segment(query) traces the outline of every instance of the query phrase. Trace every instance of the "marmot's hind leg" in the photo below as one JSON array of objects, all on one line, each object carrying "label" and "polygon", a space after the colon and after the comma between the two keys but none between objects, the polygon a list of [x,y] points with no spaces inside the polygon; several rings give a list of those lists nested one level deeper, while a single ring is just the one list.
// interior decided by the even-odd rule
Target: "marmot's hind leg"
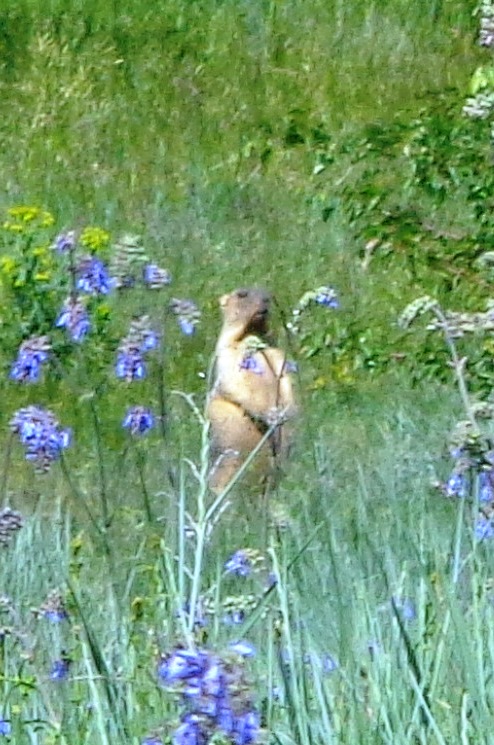
[{"label": "marmot's hind leg", "polygon": [[[221,492],[230,482],[249,455],[262,440],[263,434],[250,417],[239,406],[221,398],[213,398],[208,405],[208,417],[211,429],[211,447],[210,452],[211,458],[210,487],[217,493]],[[269,443],[267,443],[256,456],[252,467],[255,472],[263,473],[269,470]]]}]

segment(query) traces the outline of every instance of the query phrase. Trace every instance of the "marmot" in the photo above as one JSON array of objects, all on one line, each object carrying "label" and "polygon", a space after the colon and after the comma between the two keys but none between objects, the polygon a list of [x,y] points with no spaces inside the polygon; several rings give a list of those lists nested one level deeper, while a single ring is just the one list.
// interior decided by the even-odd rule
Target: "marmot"
[{"label": "marmot", "polygon": [[255,458],[254,469],[263,482],[272,473],[281,455],[286,454],[289,437],[287,422],[295,416],[296,409],[290,372],[293,365],[288,364],[284,351],[272,345],[268,327],[271,295],[264,290],[253,288],[242,288],[220,297],[223,324],[215,350],[215,382],[208,398],[207,417],[210,423],[211,445],[211,461],[210,486],[217,493],[227,485],[245,460],[274,423],[278,425]]}]

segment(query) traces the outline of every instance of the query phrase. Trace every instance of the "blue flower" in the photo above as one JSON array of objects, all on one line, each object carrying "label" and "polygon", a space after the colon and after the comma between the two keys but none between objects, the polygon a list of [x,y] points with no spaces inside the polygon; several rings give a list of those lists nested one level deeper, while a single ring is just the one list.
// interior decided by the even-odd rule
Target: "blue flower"
[{"label": "blue flower", "polygon": [[250,559],[245,550],[237,550],[226,562],[224,566],[226,572],[241,577],[246,577],[250,575],[252,571],[252,564]]},{"label": "blue flower", "polygon": [[235,745],[247,745],[256,741],[259,729],[259,717],[256,711],[249,711],[244,714],[234,719],[234,728],[232,734],[232,738]]},{"label": "blue flower", "polygon": [[51,668],[49,676],[52,681],[63,681],[68,678],[70,661],[68,658],[65,657],[54,661]]},{"label": "blue flower", "polygon": [[330,308],[336,309],[340,307],[340,304],[335,291],[334,288],[328,286],[324,286],[315,290],[314,302],[325,307]]},{"label": "blue flower", "polygon": [[74,249],[76,244],[75,231],[68,231],[68,232],[59,234],[55,239],[55,240],[51,247],[55,251],[60,254],[70,253]]},{"label": "blue flower", "polygon": [[253,354],[249,352],[242,359],[239,365],[240,369],[252,372],[258,375],[263,374],[264,370],[263,366],[259,358]]},{"label": "blue flower", "polygon": [[60,328],[65,327],[73,341],[78,343],[82,341],[89,331],[91,326],[86,309],[80,298],[74,297],[69,297],[65,302],[61,312],[55,322],[55,326]]},{"label": "blue flower", "polygon": [[0,736],[8,736],[10,735],[12,730],[10,722],[9,722],[2,718],[0,718]]},{"label": "blue flower", "polygon": [[461,498],[466,496],[468,489],[468,479],[464,473],[454,471],[450,476],[444,487],[446,496],[451,497],[455,496]]},{"label": "blue flower", "polygon": [[224,615],[222,620],[225,625],[238,625],[243,623],[245,619],[246,615],[245,610],[241,609],[234,609]]},{"label": "blue flower", "polygon": [[478,478],[478,498],[480,502],[487,503],[494,501],[494,474],[492,470],[487,471],[481,471]]},{"label": "blue flower", "polygon": [[161,268],[154,264],[147,264],[143,270],[143,277],[145,284],[149,286],[150,289],[158,289],[171,283],[171,277],[168,271]]},{"label": "blue flower", "polygon": [[10,378],[17,381],[30,383],[39,381],[41,370],[41,365],[48,360],[51,347],[49,340],[47,336],[41,336],[39,337],[33,337],[23,342],[20,347],[17,358],[12,367],[10,374]]},{"label": "blue flower", "polygon": [[147,372],[140,347],[132,346],[128,344],[122,344],[118,352],[117,360],[115,368],[116,377],[129,381],[142,379],[146,377]]},{"label": "blue flower", "polygon": [[88,294],[108,294],[115,284],[109,276],[106,268],[102,261],[94,257],[87,257],[82,260],[77,268],[77,273],[76,288]]},{"label": "blue flower", "polygon": [[60,428],[57,420],[50,411],[37,406],[28,406],[15,413],[10,422],[11,431],[19,435],[19,439],[26,449],[26,459],[34,462],[36,467],[43,471],[47,470],[52,462],[60,457],[62,450],[69,446],[71,439],[71,434],[70,430]]},{"label": "blue flower", "polygon": [[162,683],[168,684],[178,680],[182,680],[194,677],[203,673],[207,664],[207,656],[203,653],[198,651],[186,649],[179,649],[173,653],[168,657],[162,658],[158,666],[158,677]]},{"label": "blue flower", "polygon": [[122,424],[123,428],[128,428],[133,435],[139,434],[143,434],[154,426],[155,421],[152,412],[148,408],[141,406],[134,406],[129,408]]},{"label": "blue flower", "polygon": [[196,305],[193,301],[184,299],[175,299],[177,298],[171,300],[170,307],[172,312],[176,315],[180,329],[184,335],[188,336],[193,335],[200,318],[201,314]]},{"label": "blue flower", "polygon": [[494,519],[481,516],[477,521],[474,528],[475,536],[478,541],[487,540],[494,538]]},{"label": "blue flower", "polygon": [[185,716],[183,722],[174,733],[172,740],[173,745],[207,745],[209,739],[201,724],[201,719],[193,715],[190,714]]}]

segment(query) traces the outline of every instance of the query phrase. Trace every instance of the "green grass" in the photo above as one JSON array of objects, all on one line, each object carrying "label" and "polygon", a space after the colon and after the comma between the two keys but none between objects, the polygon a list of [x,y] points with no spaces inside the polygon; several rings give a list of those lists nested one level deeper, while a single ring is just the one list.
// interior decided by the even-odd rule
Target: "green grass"
[{"label": "green grass", "polygon": [[[172,272],[173,286],[154,295],[140,291],[108,301],[109,317],[75,357],[60,343],[63,376],[52,368],[42,383],[27,388],[6,379],[22,335],[4,273],[1,295],[3,500],[24,513],[26,524],[1,555],[0,578],[0,717],[12,722],[12,743],[138,743],[156,727],[166,743],[178,722],[177,698],[157,686],[156,659],[192,635],[181,606],[199,595],[209,608],[208,626],[195,630],[199,643],[221,650],[243,633],[258,647],[255,660],[246,662],[262,717],[263,741],[274,745],[339,743],[492,743],[492,556],[487,543],[473,541],[469,502],[444,498],[434,484],[448,476],[447,435],[462,412],[445,354],[421,350],[426,335],[409,338],[396,328],[397,316],[422,289],[398,261],[362,267],[362,247],[338,202],[342,187],[359,179],[343,149],[376,127],[413,119],[441,96],[461,101],[474,68],[487,58],[475,43],[477,24],[471,2],[351,2],[312,0],[82,2],[22,0],[0,8],[0,209],[36,204],[54,214],[56,224],[35,238],[43,246],[61,230],[100,225],[115,242],[122,233],[140,233],[147,255]],[[276,294],[275,326],[300,366],[299,393],[302,409],[294,455],[277,490],[269,498],[269,513],[240,485],[216,522],[205,518],[210,499],[204,491],[205,433],[190,404],[177,391],[190,395],[202,412],[211,357],[220,321],[217,297],[238,285],[264,284]],[[42,400],[75,432],[74,444],[48,474],[37,476],[7,432],[14,410]],[[148,312],[164,329],[163,371],[154,357],[149,380],[134,387],[116,383],[110,371],[116,347],[134,312]],[[145,400],[159,407],[158,378],[165,372],[167,431],[132,442],[120,429],[125,405]],[[337,313],[316,308],[304,317],[302,337],[291,339],[281,328],[303,293],[326,282],[337,287],[342,307]],[[242,580],[223,575],[223,563],[238,547],[260,550],[279,581],[266,595],[263,574]],[[195,337],[184,339],[164,311],[170,297],[192,297],[203,311]],[[446,225],[470,225],[473,214],[463,195],[440,208],[423,194],[419,206]],[[71,621],[56,625],[34,615],[54,587],[62,590]],[[222,624],[230,598],[255,608],[239,628]],[[49,681],[50,664],[66,652],[72,660],[68,682]],[[442,381],[422,380],[414,358],[443,364]],[[398,356],[382,373],[375,350],[390,344]],[[416,619],[404,621],[399,606],[409,597],[415,603]],[[184,535],[184,523],[196,525],[196,544]],[[335,161],[319,175],[313,169],[331,156]],[[15,250],[2,230],[3,255]],[[371,153],[358,166],[364,169],[378,162]],[[455,299],[469,294],[460,277]],[[430,285],[444,281],[431,265]],[[334,671],[326,670],[327,654],[338,664]]]}]

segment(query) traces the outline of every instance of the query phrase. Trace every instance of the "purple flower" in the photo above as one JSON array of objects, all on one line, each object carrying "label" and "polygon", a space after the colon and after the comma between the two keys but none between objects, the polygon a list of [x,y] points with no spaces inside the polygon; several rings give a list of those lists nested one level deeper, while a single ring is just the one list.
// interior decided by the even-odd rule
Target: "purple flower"
[{"label": "purple flower", "polygon": [[8,736],[10,735],[12,730],[10,722],[9,722],[2,718],[0,718],[0,736]]},{"label": "purple flower", "polygon": [[68,231],[68,232],[59,234],[55,239],[55,240],[51,247],[55,251],[60,254],[70,253],[75,247],[76,243],[75,231]]},{"label": "purple flower", "polygon": [[188,714],[184,718],[183,722],[173,734],[172,743],[174,745],[207,745],[209,739],[202,725],[201,718],[192,714]]},{"label": "purple flower", "polygon": [[206,667],[207,663],[207,654],[198,651],[185,649],[179,649],[167,657],[162,658],[158,666],[158,677],[162,683],[167,685],[178,680],[183,680],[202,674]]},{"label": "purple flower", "polygon": [[479,502],[489,503],[494,501],[494,472],[491,470],[487,471],[481,471],[478,478],[478,496]]},{"label": "purple flower", "polygon": [[129,344],[122,344],[118,353],[115,369],[116,376],[127,381],[138,380],[145,378],[147,373],[146,369],[140,348]]},{"label": "purple flower", "polygon": [[250,558],[244,550],[237,550],[227,561],[224,566],[226,572],[241,577],[246,577],[250,575],[252,571],[252,564]]},{"label": "purple flower", "polygon": [[52,681],[63,681],[68,678],[70,662],[68,658],[64,657],[54,661],[51,668],[49,676]]},{"label": "purple flower", "polygon": [[247,745],[256,741],[259,729],[259,715],[254,711],[249,711],[244,714],[234,719],[234,728],[232,734],[232,738],[235,745]]},{"label": "purple flower", "polygon": [[252,372],[259,375],[263,374],[264,370],[263,366],[261,362],[258,357],[251,352],[248,352],[242,359],[240,365],[240,369]]},{"label": "purple flower", "polygon": [[65,327],[73,341],[78,343],[82,341],[89,331],[91,326],[86,309],[80,298],[74,297],[68,297],[64,303],[62,310],[55,323],[55,327]]},{"label": "purple flower", "polygon": [[340,304],[335,291],[332,287],[324,286],[319,288],[315,291],[314,302],[325,307],[335,309],[339,308]]},{"label": "purple flower", "polygon": [[177,298],[171,300],[170,307],[172,312],[176,315],[180,329],[184,335],[190,336],[194,334],[201,315],[196,305],[193,301],[185,299],[175,299]]},{"label": "purple flower", "polygon": [[163,741],[161,737],[157,735],[151,734],[142,739],[140,745],[163,745]]},{"label": "purple flower", "polygon": [[457,472],[453,472],[450,476],[444,487],[446,496],[451,497],[455,496],[463,499],[466,495],[468,490],[468,479],[464,473]]},{"label": "purple flower", "polygon": [[87,257],[82,260],[77,268],[77,273],[76,288],[88,294],[108,294],[115,284],[108,275],[107,270],[102,261],[94,257]]},{"label": "purple flower", "polygon": [[171,277],[168,271],[161,268],[154,264],[148,264],[144,267],[143,274],[143,278],[146,285],[151,289],[158,289],[171,283]]},{"label": "purple flower", "polygon": [[38,406],[28,406],[15,413],[10,422],[10,427],[13,432],[19,435],[19,439],[26,449],[26,459],[34,462],[39,470],[46,471],[52,462],[60,457],[62,450],[69,446],[71,439],[71,430],[60,429],[58,422],[53,413]]},{"label": "purple flower", "polygon": [[150,409],[142,406],[133,406],[128,409],[126,416],[122,424],[123,428],[128,428],[132,435],[143,434],[154,426],[154,417]]},{"label": "purple flower", "polygon": [[494,519],[481,516],[477,521],[474,528],[475,536],[478,541],[487,540],[494,538]]},{"label": "purple flower", "polygon": [[17,358],[12,367],[10,374],[10,378],[17,381],[30,383],[38,381],[41,373],[41,365],[48,360],[51,347],[49,340],[47,336],[41,336],[39,337],[33,337],[23,342],[20,347]]}]

